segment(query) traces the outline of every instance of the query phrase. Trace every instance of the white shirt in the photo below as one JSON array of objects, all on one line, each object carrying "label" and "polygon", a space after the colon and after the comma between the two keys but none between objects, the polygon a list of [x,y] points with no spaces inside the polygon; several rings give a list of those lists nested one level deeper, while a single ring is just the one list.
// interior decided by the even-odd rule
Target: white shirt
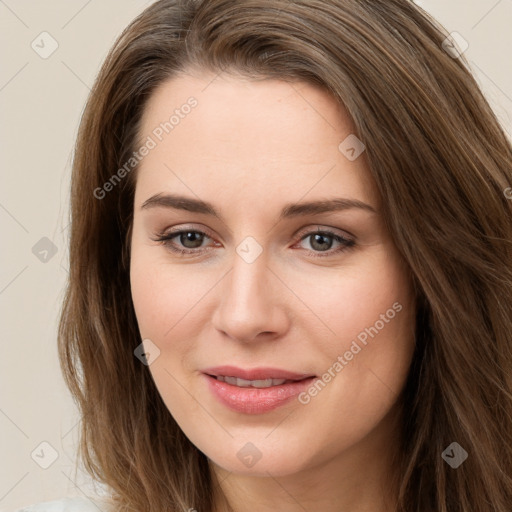
[{"label": "white shirt", "polygon": [[108,510],[105,503],[98,499],[97,500],[93,500],[83,497],[76,497],[74,498],[65,498],[57,500],[37,503],[19,509],[14,512],[108,512]]}]

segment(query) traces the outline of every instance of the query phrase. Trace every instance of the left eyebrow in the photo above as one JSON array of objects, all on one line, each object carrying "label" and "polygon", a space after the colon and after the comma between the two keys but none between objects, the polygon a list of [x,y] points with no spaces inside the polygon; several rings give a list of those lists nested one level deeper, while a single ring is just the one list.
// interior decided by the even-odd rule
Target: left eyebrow
[{"label": "left eyebrow", "polygon": [[359,200],[344,198],[335,198],[335,199],[296,203],[291,203],[285,206],[282,211],[279,220],[300,216],[321,214],[352,209],[361,209],[377,215],[376,209],[372,206]]},{"label": "left eyebrow", "polygon": [[[375,208],[368,204],[356,199],[340,198],[298,203],[290,203],[284,206],[281,212],[278,221],[282,220],[286,218],[292,218],[300,216],[313,215],[353,209],[361,209],[377,215],[377,212]],[[213,216],[224,222],[220,214],[211,203],[201,200],[189,197],[173,194],[156,194],[148,199],[142,204],[141,209],[147,209],[157,207],[171,208],[209,215]]]}]

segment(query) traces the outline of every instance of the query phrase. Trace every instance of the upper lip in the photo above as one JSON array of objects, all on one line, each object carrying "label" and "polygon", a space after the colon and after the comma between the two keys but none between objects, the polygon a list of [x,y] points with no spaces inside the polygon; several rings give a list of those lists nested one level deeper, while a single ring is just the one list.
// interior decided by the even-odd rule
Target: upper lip
[{"label": "upper lip", "polygon": [[290,380],[302,380],[309,377],[314,377],[313,374],[291,372],[283,369],[266,367],[260,367],[249,369],[244,369],[233,366],[225,365],[224,366],[212,367],[203,370],[203,373],[213,376],[228,376],[235,377],[247,380],[283,379]]}]

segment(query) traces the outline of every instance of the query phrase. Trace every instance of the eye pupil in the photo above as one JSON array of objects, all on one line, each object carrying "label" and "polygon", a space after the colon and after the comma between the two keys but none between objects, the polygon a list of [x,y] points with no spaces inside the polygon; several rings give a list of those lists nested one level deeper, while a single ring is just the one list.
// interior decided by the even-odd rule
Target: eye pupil
[{"label": "eye pupil", "polygon": [[[185,232],[180,235],[180,243],[181,243],[187,248],[192,248],[190,249],[196,248],[201,246],[203,240],[202,239],[202,234],[197,232],[191,231],[187,232]],[[192,247],[186,245],[186,242],[192,242]]]},{"label": "eye pupil", "polygon": [[314,248],[320,250],[327,250],[331,248],[332,244],[332,238],[330,243],[327,243],[328,247],[325,247],[325,242],[324,244],[320,243],[320,247],[315,247],[315,244],[317,244],[319,238],[321,242],[321,240],[330,239],[331,237],[323,235],[324,234],[317,234],[313,235],[313,241],[311,245]]}]

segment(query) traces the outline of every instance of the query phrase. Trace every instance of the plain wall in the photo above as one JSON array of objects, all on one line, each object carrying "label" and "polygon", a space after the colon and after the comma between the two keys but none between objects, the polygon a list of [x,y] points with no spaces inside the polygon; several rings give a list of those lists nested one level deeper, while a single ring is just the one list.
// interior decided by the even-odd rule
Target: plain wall
[{"label": "plain wall", "polygon": [[[62,380],[56,350],[57,321],[67,273],[67,254],[69,183],[73,143],[87,95],[106,53],[126,25],[151,2],[139,0],[51,0],[40,2],[0,0],[0,29],[2,64],[0,69],[1,161],[0,223],[2,231],[2,263],[0,267],[0,301],[3,356],[0,360],[0,511],[10,511],[27,504],[93,492],[89,478],[80,472],[75,480],[73,472],[78,432],[77,410]],[[419,4],[441,22],[450,31],[458,31],[470,45],[465,53],[480,85],[509,135],[512,131],[512,70],[509,53],[512,46],[512,0],[417,0]],[[58,42],[57,50],[45,59],[31,47],[33,40],[38,52],[50,51],[52,42],[48,36],[38,36],[45,31]],[[42,466],[52,461],[53,449],[57,458],[46,470]]]}]

